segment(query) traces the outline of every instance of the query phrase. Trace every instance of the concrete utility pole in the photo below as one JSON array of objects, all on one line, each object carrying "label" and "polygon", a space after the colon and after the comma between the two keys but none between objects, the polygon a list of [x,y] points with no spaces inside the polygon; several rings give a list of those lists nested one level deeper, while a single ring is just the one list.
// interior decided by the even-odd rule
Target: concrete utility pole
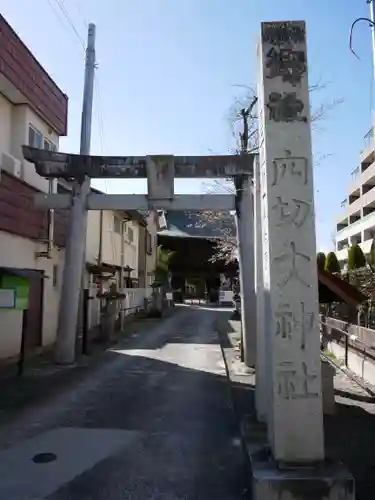
[{"label": "concrete utility pole", "polygon": [[[87,197],[90,191],[90,178],[86,176],[81,180],[74,183],[71,201],[69,232],[65,253],[65,263],[59,308],[58,323],[55,358],[56,362],[60,364],[72,364],[75,359],[75,351],[77,324],[85,256],[87,224],[87,212],[86,207]],[[80,155],[90,155],[91,130],[95,60],[95,24],[90,24],[88,30],[88,40],[86,54],[85,74],[81,126],[81,132]]]}]

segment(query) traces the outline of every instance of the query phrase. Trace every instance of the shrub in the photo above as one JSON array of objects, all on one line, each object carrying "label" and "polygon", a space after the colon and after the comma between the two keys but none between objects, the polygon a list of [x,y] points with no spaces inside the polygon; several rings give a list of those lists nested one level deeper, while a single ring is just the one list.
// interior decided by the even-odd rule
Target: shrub
[{"label": "shrub", "polygon": [[326,258],[325,265],[325,270],[331,273],[340,273],[341,271],[340,265],[337,258],[336,254],[333,252],[329,252]]},{"label": "shrub", "polygon": [[319,270],[324,270],[326,266],[326,256],[323,252],[319,252],[317,255],[317,265]]},{"label": "shrub", "polygon": [[354,244],[349,248],[348,255],[348,270],[351,271],[355,269],[359,269],[365,267],[366,265],[366,261],[365,257],[361,248],[358,244]]}]

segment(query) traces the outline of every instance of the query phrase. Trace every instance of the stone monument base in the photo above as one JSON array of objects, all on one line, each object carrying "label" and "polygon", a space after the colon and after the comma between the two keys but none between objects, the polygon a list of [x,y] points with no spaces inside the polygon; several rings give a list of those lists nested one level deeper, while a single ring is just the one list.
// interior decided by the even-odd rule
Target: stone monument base
[{"label": "stone monument base", "polygon": [[274,461],[268,448],[264,448],[251,454],[252,470],[253,475],[252,480],[253,500],[355,500],[355,486],[353,476],[340,464],[327,461],[319,465],[308,467],[281,467]]}]

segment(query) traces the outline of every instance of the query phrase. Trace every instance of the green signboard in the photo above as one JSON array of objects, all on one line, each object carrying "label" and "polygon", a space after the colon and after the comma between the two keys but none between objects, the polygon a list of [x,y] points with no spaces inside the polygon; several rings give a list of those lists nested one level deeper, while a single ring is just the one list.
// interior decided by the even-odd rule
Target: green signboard
[{"label": "green signboard", "polygon": [[14,309],[19,310],[24,310],[28,309],[29,295],[29,280],[28,278],[11,274],[3,274],[0,278],[0,288],[9,290],[12,289],[15,291],[15,305]]}]

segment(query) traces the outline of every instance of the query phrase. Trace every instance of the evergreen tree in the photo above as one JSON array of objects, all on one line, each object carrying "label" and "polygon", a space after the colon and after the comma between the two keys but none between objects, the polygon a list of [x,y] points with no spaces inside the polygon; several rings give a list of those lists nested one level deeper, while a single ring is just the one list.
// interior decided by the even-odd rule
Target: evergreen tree
[{"label": "evergreen tree", "polygon": [[368,262],[372,269],[375,265],[375,243],[373,239],[372,243],[368,260]]},{"label": "evergreen tree", "polygon": [[170,267],[171,260],[175,252],[169,250],[162,247],[163,246],[158,246],[157,249],[156,264],[155,281],[165,283],[167,280]]},{"label": "evergreen tree", "polygon": [[340,273],[341,271],[340,265],[336,255],[335,252],[329,252],[326,258],[325,265],[325,269],[327,272],[334,273]]},{"label": "evergreen tree", "polygon": [[366,265],[366,261],[365,257],[361,248],[358,244],[354,244],[349,248],[348,255],[348,271],[351,271],[355,269],[359,269],[365,267]]},{"label": "evergreen tree", "polygon": [[317,255],[317,265],[319,270],[324,270],[326,265],[326,256],[323,252],[319,252]]}]

